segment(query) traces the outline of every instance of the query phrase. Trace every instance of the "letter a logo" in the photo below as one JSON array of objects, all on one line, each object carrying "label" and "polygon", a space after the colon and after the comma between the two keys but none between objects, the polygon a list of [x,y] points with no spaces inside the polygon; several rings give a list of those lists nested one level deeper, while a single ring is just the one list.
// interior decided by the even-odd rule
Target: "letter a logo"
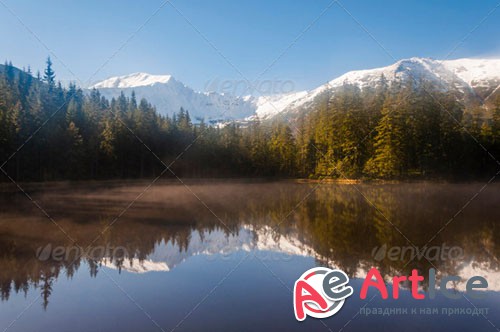
[{"label": "letter a logo", "polygon": [[295,282],[294,291],[294,308],[295,316],[298,321],[303,321],[307,315],[316,318],[326,318],[331,316],[338,312],[342,307],[346,298],[352,295],[353,291],[352,287],[346,285],[349,279],[343,271],[339,270],[332,270],[328,268],[320,267],[316,267],[307,271]]}]

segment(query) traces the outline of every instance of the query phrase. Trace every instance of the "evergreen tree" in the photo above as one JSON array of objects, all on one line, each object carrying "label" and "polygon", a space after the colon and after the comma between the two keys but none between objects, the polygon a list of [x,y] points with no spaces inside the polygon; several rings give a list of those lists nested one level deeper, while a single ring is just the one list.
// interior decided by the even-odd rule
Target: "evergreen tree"
[{"label": "evergreen tree", "polygon": [[53,64],[50,57],[48,57],[46,63],[46,67],[44,71],[44,73],[43,80],[48,84],[49,90],[52,90],[55,86],[56,81],[55,80],[55,73],[53,69],[52,68],[52,64]]},{"label": "evergreen tree", "polygon": [[382,118],[376,128],[377,135],[375,137],[375,141],[374,145],[375,149],[374,155],[367,161],[365,168],[365,172],[372,176],[386,178],[390,177],[401,176],[404,170],[405,150],[405,131],[403,115],[399,108],[394,108],[390,100],[386,100],[382,112]]}]

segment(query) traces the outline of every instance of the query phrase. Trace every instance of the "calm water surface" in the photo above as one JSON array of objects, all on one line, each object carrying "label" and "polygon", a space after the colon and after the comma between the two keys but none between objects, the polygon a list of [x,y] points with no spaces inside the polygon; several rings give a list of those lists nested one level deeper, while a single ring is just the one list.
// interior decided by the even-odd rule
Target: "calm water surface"
[{"label": "calm water surface", "polygon": [[[492,183],[482,190],[483,183],[461,184],[431,184],[427,183],[342,185],[336,184],[250,183],[236,182],[188,182],[187,186],[171,183],[157,183],[144,193],[147,182],[27,185],[26,189],[36,205],[14,187],[3,185],[0,199],[0,331],[236,331],[339,331],[376,330],[493,331],[500,326],[500,242],[500,185]],[[432,266],[438,270],[438,279],[443,275],[458,275],[464,280],[476,275],[484,276],[490,283],[484,299],[461,298],[453,301],[440,295],[435,299],[413,300],[406,285],[401,285],[400,300],[383,300],[377,292],[371,292],[366,300],[359,299],[361,281],[371,267],[376,267],[386,276],[409,274],[415,268],[425,275]],[[349,275],[354,292],[339,313],[322,321],[309,318],[300,323],[295,320],[292,305],[292,291],[295,280],[306,270],[315,266],[339,267]],[[362,308],[417,308],[417,313],[387,316],[359,314]],[[488,315],[442,315],[441,308],[475,308],[488,308]],[[427,245],[426,257],[412,256],[413,245],[420,249]],[[465,286],[463,282],[449,286],[462,296]],[[420,308],[438,308],[439,314],[420,314]]]}]

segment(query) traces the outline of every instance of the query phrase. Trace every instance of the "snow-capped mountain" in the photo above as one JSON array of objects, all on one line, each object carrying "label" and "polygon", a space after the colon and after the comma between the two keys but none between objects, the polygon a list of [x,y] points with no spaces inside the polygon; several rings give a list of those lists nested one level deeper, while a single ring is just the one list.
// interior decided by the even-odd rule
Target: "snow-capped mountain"
[{"label": "snow-capped mountain", "polygon": [[366,89],[375,89],[381,85],[383,80],[389,86],[400,85],[404,86],[410,82],[415,85],[425,82],[431,83],[434,88],[443,91],[452,91],[456,93],[457,97],[463,101],[474,100],[482,105],[494,93],[498,90],[500,83],[500,59],[463,59],[442,61],[424,58],[412,58],[399,61],[389,66],[365,70],[351,71],[317,88],[310,91],[304,96],[288,104],[282,111],[286,113],[311,108],[319,98],[327,93],[331,95],[338,89],[347,84],[358,86],[361,90]]},{"label": "snow-capped mountain", "polygon": [[127,97],[134,91],[138,99],[144,98],[154,105],[161,114],[170,115],[179,111],[181,107],[189,111],[192,119],[203,119],[207,122],[213,121],[242,119],[255,114],[255,107],[252,101],[241,97],[233,96],[211,92],[197,92],[177,80],[169,75],[152,75],[144,73],[135,73],[129,75],[117,77],[113,77],[93,85],[91,88],[98,89],[103,96],[110,98],[119,96],[122,91]]},{"label": "snow-capped mountain", "polygon": [[423,81],[431,83],[433,87],[442,91],[453,91],[462,102],[473,100],[481,104],[485,103],[493,94],[499,92],[500,78],[500,59],[478,59],[436,60],[425,58],[411,58],[399,61],[389,66],[365,70],[351,71],[313,90],[295,92],[282,95],[260,96],[235,96],[214,92],[197,92],[169,75],[153,75],[142,73],[110,78],[92,86],[100,91],[106,97],[116,97],[122,92],[129,96],[133,90],[138,98],[145,98],[155,106],[160,113],[171,115],[182,107],[190,112],[193,119],[205,119],[205,121],[219,121],[251,119],[257,118],[268,119],[280,114],[313,108],[316,99],[327,93],[333,93],[345,84],[355,85],[362,89],[375,89],[384,80],[388,86],[404,85],[410,82],[417,84]]}]

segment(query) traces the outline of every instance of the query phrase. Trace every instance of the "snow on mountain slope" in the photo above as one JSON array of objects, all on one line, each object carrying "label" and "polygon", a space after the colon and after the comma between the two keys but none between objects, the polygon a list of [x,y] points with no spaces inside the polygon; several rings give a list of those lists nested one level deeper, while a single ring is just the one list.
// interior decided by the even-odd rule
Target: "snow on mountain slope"
[{"label": "snow on mountain slope", "polygon": [[217,122],[235,120],[269,119],[279,114],[285,114],[312,106],[317,98],[326,92],[333,93],[345,84],[355,85],[362,89],[374,89],[381,85],[382,76],[390,87],[396,84],[406,84],[410,81],[417,84],[421,81],[429,82],[437,89],[444,91],[455,91],[464,98],[474,98],[485,101],[500,84],[500,59],[476,59],[436,60],[425,58],[411,58],[401,60],[389,66],[365,70],[360,70],[348,72],[313,90],[296,92],[281,95],[265,96],[249,96],[241,97],[213,92],[197,92],[169,75],[153,75],[142,73],[110,78],[91,87],[98,89],[106,98],[116,97],[122,92],[129,96],[134,90],[138,99],[145,98],[154,105],[161,114],[171,115],[182,107],[188,110],[194,120],[203,119],[208,122]]},{"label": "snow on mountain slope", "polygon": [[412,58],[399,61],[389,66],[367,70],[351,71],[329,82],[330,87],[337,87],[347,83],[356,85],[363,89],[367,87],[374,87],[379,83],[382,74],[389,84],[403,80],[425,80],[439,84],[443,84],[448,87],[454,82],[458,82],[464,86],[472,87],[478,82],[482,82],[494,79],[500,79],[500,59],[463,59],[442,61],[425,58]]},{"label": "snow on mountain slope", "polygon": [[471,94],[477,97],[485,97],[488,93],[482,93],[479,88],[486,89],[491,93],[500,83],[500,59],[463,59],[442,61],[424,58],[411,58],[398,61],[390,66],[365,70],[351,71],[309,92],[302,98],[297,99],[288,105],[282,112],[291,112],[300,108],[306,109],[313,104],[317,98],[327,92],[333,94],[338,89],[347,84],[358,86],[361,90],[369,88],[374,89],[381,85],[383,78],[388,86],[409,83],[417,84],[421,81],[430,82],[437,89],[444,91],[454,91],[463,94],[463,98]]},{"label": "snow on mountain slope", "polygon": [[[134,259],[129,259],[125,260],[122,264],[121,269],[129,272],[138,274],[150,272],[159,272],[161,271],[166,272],[170,270],[167,264],[163,262],[156,262],[149,260],[140,260],[136,258],[132,258]],[[103,259],[101,263],[103,267],[104,266],[113,269],[117,269],[117,265],[113,262],[107,259]]]},{"label": "snow on mountain slope", "polygon": [[500,59],[459,59],[457,60],[450,60],[441,62],[445,67],[472,87],[475,87],[483,85],[488,85],[488,82],[492,80],[500,80]]},{"label": "snow on mountain slope", "polygon": [[128,88],[132,88],[142,86],[151,86],[160,83],[164,84],[169,82],[172,77],[169,75],[152,75],[144,73],[135,73],[129,75],[118,77],[112,77],[94,85],[93,87],[97,89],[118,88],[123,89]]},{"label": "snow on mountain slope", "polygon": [[137,99],[145,98],[156,107],[161,114],[170,115],[179,111],[181,107],[190,112],[191,117],[194,121],[198,119],[203,119],[207,122],[214,121],[225,121],[245,118],[255,113],[255,105],[250,101],[243,100],[244,98],[215,93],[207,93],[197,92],[177,80],[169,75],[152,75],[144,73],[137,73],[135,74],[110,78],[94,85],[90,88],[98,89],[102,95],[108,98],[118,97],[122,91],[126,96],[130,96],[133,90],[135,92]]},{"label": "snow on mountain slope", "polygon": [[344,84],[353,84],[359,86],[361,89],[371,87],[376,87],[380,82],[383,74],[389,85],[399,80],[418,79],[425,79],[437,82],[441,79],[449,76],[441,64],[429,59],[411,58],[412,59],[401,60],[390,66],[368,70],[353,71],[345,74],[329,82],[329,86],[336,87],[341,86]]},{"label": "snow on mountain slope", "polygon": [[297,100],[306,96],[308,91],[301,91],[299,92],[291,93],[282,95],[268,96],[262,96],[252,99],[256,107],[255,114],[258,118],[262,119],[266,119],[271,117],[275,115],[284,110],[287,106],[291,104]]}]

